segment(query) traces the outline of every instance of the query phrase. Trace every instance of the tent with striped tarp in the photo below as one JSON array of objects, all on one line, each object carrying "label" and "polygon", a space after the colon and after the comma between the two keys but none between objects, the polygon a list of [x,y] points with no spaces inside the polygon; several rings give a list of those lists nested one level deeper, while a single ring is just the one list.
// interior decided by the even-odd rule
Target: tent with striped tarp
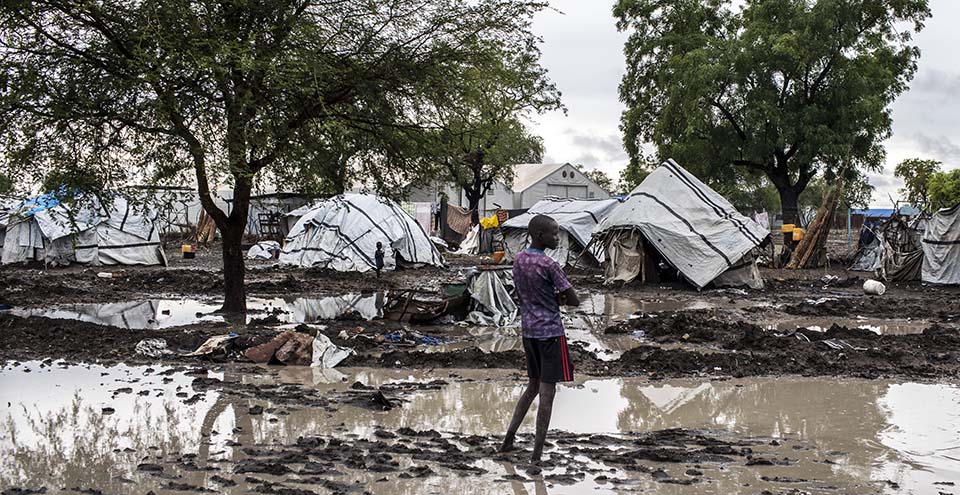
[{"label": "tent with striped tarp", "polygon": [[279,258],[281,263],[301,266],[326,268],[338,271],[368,272],[375,269],[375,255],[377,242],[383,243],[385,270],[394,269],[397,265],[415,267],[427,265],[442,266],[444,260],[419,223],[396,203],[388,199],[369,194],[344,194],[318,202],[295,212],[299,217],[287,236]]},{"label": "tent with striped tarp", "polygon": [[766,241],[769,231],[739,212],[724,198],[672,160],[668,160],[649,175],[595,229],[594,240],[603,246],[606,259],[606,278],[609,283],[616,280],[628,282],[640,277],[641,281],[655,281],[659,262],[664,261],[677,270],[684,278],[700,289],[711,282],[715,285],[743,285],[758,288],[762,285],[754,254]]}]

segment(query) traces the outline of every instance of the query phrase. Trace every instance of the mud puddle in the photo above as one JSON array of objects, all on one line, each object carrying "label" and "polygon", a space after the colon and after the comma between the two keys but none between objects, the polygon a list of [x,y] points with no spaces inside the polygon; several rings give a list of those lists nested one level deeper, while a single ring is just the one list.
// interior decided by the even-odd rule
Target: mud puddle
[{"label": "mud puddle", "polygon": [[[99,304],[75,304],[46,308],[14,308],[8,312],[18,316],[78,320],[99,325],[136,330],[153,330],[209,322],[223,322],[224,317],[216,313],[222,305],[222,301],[191,299],[152,299],[146,300]],[[384,293],[350,294],[317,298],[248,298],[246,323],[261,321],[272,323],[309,323],[346,317],[358,319],[369,320],[382,316]]]},{"label": "mud puddle", "polygon": [[816,331],[825,331],[834,325],[850,328],[857,328],[869,330],[879,335],[899,335],[920,334],[932,324],[923,320],[908,320],[865,318],[852,318],[810,317],[796,318],[793,317],[762,325],[765,329],[782,332],[795,330],[799,328],[805,328]]},{"label": "mud puddle", "polygon": [[[581,378],[574,384],[561,386],[554,409],[549,457],[553,464],[534,472],[517,459],[488,455],[523,387],[516,374],[460,370],[412,374],[402,370],[271,368],[255,373],[233,367],[209,375],[227,382],[305,388],[323,394],[362,386],[383,387],[403,404],[387,412],[357,407],[291,407],[255,397],[239,397],[217,388],[193,389],[198,374],[158,367],[67,365],[47,361],[5,365],[0,374],[0,487],[92,488],[112,493],[181,493],[188,487],[225,493],[245,493],[280,486],[323,492],[369,490],[375,493],[585,493],[654,490],[658,493],[752,493],[800,490],[812,493],[935,493],[955,490],[941,482],[960,481],[960,384],[789,378],[710,381]],[[730,463],[646,461],[627,467],[616,462],[617,452],[639,441],[635,435],[678,427],[751,448],[753,456]],[[294,457],[291,448],[315,441],[321,445],[368,449],[329,466]],[[351,459],[371,455],[375,449],[392,449],[396,470],[359,469]],[[396,454],[427,444],[447,448],[447,455],[468,458],[467,466],[448,465],[428,453]],[[288,459],[270,473],[248,474],[246,461],[284,452]],[[398,391],[411,384],[440,380],[444,384],[404,394]],[[308,471],[328,469],[323,486]],[[597,456],[596,445],[609,444],[610,454]],[[532,413],[520,432],[532,432]]]}]

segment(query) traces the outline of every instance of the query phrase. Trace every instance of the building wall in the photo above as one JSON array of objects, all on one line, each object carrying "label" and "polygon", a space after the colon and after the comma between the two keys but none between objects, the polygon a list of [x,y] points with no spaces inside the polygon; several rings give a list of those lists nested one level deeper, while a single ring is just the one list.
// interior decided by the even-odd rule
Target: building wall
[{"label": "building wall", "polygon": [[[439,202],[439,191],[445,192],[448,198],[448,204],[455,205],[465,208],[469,208],[469,202],[463,190],[450,183],[443,186],[434,185],[412,188],[407,198],[407,202]],[[505,209],[513,209],[514,197],[512,190],[501,182],[497,181],[492,189],[480,200],[479,209],[484,212],[491,212],[496,210],[496,204]]]},{"label": "building wall", "polygon": [[597,186],[593,181],[584,176],[581,172],[571,165],[566,165],[525,190],[515,194],[514,209],[528,209],[546,196],[556,196],[564,198],[591,199],[604,199],[610,197],[610,193]]}]

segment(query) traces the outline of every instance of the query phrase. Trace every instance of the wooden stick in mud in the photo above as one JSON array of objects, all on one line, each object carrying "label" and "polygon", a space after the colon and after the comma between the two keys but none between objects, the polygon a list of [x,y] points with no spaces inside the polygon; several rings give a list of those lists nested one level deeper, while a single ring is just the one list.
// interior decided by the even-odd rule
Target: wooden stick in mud
[{"label": "wooden stick in mud", "polygon": [[810,268],[815,256],[824,246],[828,237],[834,213],[844,186],[843,170],[842,169],[835,186],[825,197],[813,221],[812,221],[786,267],[787,269]]}]

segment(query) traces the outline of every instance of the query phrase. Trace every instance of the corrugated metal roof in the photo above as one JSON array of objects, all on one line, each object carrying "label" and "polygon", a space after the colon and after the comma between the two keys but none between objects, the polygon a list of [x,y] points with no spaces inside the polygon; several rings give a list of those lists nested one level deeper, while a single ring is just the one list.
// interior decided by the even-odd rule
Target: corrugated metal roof
[{"label": "corrugated metal roof", "polygon": [[553,164],[518,164],[514,166],[514,179],[512,189],[515,192],[522,192],[539,182],[546,177],[569,163],[555,163]]}]

